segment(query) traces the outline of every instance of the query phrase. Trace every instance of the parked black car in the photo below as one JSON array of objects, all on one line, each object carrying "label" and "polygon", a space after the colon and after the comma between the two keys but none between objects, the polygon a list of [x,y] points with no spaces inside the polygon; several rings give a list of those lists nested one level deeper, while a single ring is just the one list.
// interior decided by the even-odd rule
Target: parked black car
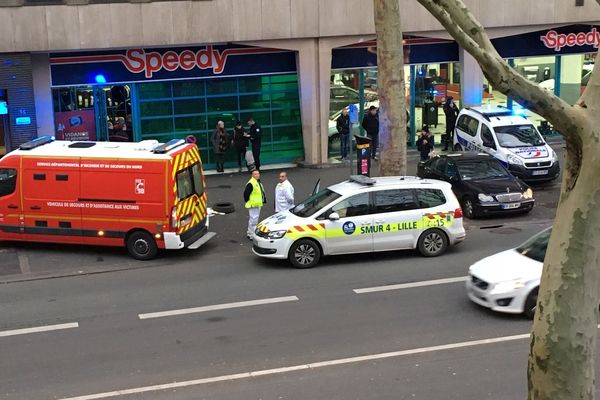
[{"label": "parked black car", "polygon": [[532,210],[535,202],[532,189],[522,181],[509,173],[498,160],[488,154],[474,153],[452,153],[444,155],[437,156],[427,161],[419,163],[417,175],[423,178],[437,179],[451,183],[454,192],[461,204],[465,216],[469,218],[476,218],[481,216],[502,213],[528,212]]}]

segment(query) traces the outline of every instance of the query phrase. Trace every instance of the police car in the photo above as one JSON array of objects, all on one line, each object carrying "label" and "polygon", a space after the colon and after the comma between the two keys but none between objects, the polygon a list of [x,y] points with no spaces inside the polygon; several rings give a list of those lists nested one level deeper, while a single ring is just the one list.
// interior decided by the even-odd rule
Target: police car
[{"label": "police car", "polygon": [[557,178],[560,172],[559,162],[556,154],[544,140],[533,124],[522,115],[515,114],[512,110],[501,106],[480,106],[478,107],[465,108],[460,111],[455,128],[454,143],[454,149],[458,151],[464,150],[487,153],[498,159],[511,173],[525,181],[547,181]]},{"label": "police car", "polygon": [[372,252],[417,248],[422,255],[430,257],[442,255],[449,245],[457,244],[465,238],[462,215],[462,211],[449,183],[412,177],[386,177],[370,178],[354,175],[350,180],[331,186],[310,197],[290,210],[273,215],[260,223],[255,231],[253,250],[258,256],[276,259],[288,259],[295,268],[310,268],[317,264],[322,255],[329,255]]}]

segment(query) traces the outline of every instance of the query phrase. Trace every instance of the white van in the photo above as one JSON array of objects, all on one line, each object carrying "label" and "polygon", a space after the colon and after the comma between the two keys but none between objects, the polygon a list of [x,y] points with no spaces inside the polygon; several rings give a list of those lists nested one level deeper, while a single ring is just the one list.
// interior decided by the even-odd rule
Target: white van
[{"label": "white van", "polygon": [[559,162],[555,152],[545,141],[532,123],[523,116],[514,114],[510,109],[500,106],[478,106],[460,110],[455,129],[454,140],[454,149],[458,151],[468,150],[488,153],[496,158],[514,175],[525,181],[548,181],[557,178],[560,172]]}]

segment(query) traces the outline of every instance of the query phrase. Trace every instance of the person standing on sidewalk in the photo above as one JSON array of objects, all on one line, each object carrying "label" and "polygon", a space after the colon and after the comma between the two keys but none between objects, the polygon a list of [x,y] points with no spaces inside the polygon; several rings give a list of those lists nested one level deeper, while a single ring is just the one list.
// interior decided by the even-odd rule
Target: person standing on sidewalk
[{"label": "person standing on sidewalk", "polygon": [[266,198],[264,188],[260,180],[260,172],[257,170],[253,170],[251,177],[246,186],[243,195],[245,203],[245,208],[248,209],[249,214],[249,218],[247,230],[247,235],[248,239],[252,239],[260,216],[260,211],[263,205],[266,204]]},{"label": "person standing on sidewalk", "polygon": [[245,160],[246,151],[248,146],[248,139],[249,135],[245,131],[242,125],[242,121],[237,121],[237,122],[233,130],[232,143],[235,149],[237,157],[238,167],[239,168],[238,172],[242,172],[242,160]]},{"label": "person standing on sidewalk", "polygon": [[213,150],[215,155],[217,172],[224,172],[224,165],[225,153],[228,147],[228,140],[227,135],[225,131],[225,126],[223,121],[218,121],[217,125],[214,131],[211,139],[213,146]]},{"label": "person standing on sidewalk", "polygon": [[275,211],[276,213],[289,210],[294,207],[294,189],[291,183],[287,178],[287,173],[283,171],[279,173],[279,182],[276,186],[275,195]]},{"label": "person standing on sidewalk", "polygon": [[424,125],[422,129],[421,135],[417,141],[417,148],[420,154],[420,161],[425,161],[429,160],[434,149],[434,138],[429,129],[428,125]]},{"label": "person standing on sidewalk", "polygon": [[453,145],[454,133],[457,117],[459,113],[458,107],[455,104],[452,96],[448,96],[445,103],[443,107],[444,115],[445,113],[446,127],[445,134],[443,139],[444,145],[443,151],[447,151],[449,145],[452,146]]},{"label": "person standing on sidewalk", "polygon": [[350,122],[348,113],[348,109],[344,108],[339,116],[336,121],[336,129],[340,136],[341,156],[341,160],[346,160],[348,156],[349,152],[350,142]]},{"label": "person standing on sidewalk", "polygon": [[361,125],[366,132],[368,137],[371,139],[371,156],[374,160],[376,158],[379,140],[379,135],[378,137],[379,129],[379,122],[378,109],[374,106],[370,106],[368,113],[365,114]]},{"label": "person standing on sidewalk", "polygon": [[253,117],[248,118],[249,132],[249,139],[251,144],[254,161],[256,169],[260,169],[260,162],[261,138],[262,134],[260,126],[255,121]]}]

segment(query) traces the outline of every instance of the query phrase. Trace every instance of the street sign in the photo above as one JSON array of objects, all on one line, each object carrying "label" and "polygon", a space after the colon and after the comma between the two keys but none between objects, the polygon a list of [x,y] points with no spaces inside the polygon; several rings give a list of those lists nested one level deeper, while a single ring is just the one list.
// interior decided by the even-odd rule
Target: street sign
[{"label": "street sign", "polygon": [[351,124],[358,124],[359,116],[359,111],[357,106],[355,105],[357,104],[350,104],[349,107],[349,120]]}]

